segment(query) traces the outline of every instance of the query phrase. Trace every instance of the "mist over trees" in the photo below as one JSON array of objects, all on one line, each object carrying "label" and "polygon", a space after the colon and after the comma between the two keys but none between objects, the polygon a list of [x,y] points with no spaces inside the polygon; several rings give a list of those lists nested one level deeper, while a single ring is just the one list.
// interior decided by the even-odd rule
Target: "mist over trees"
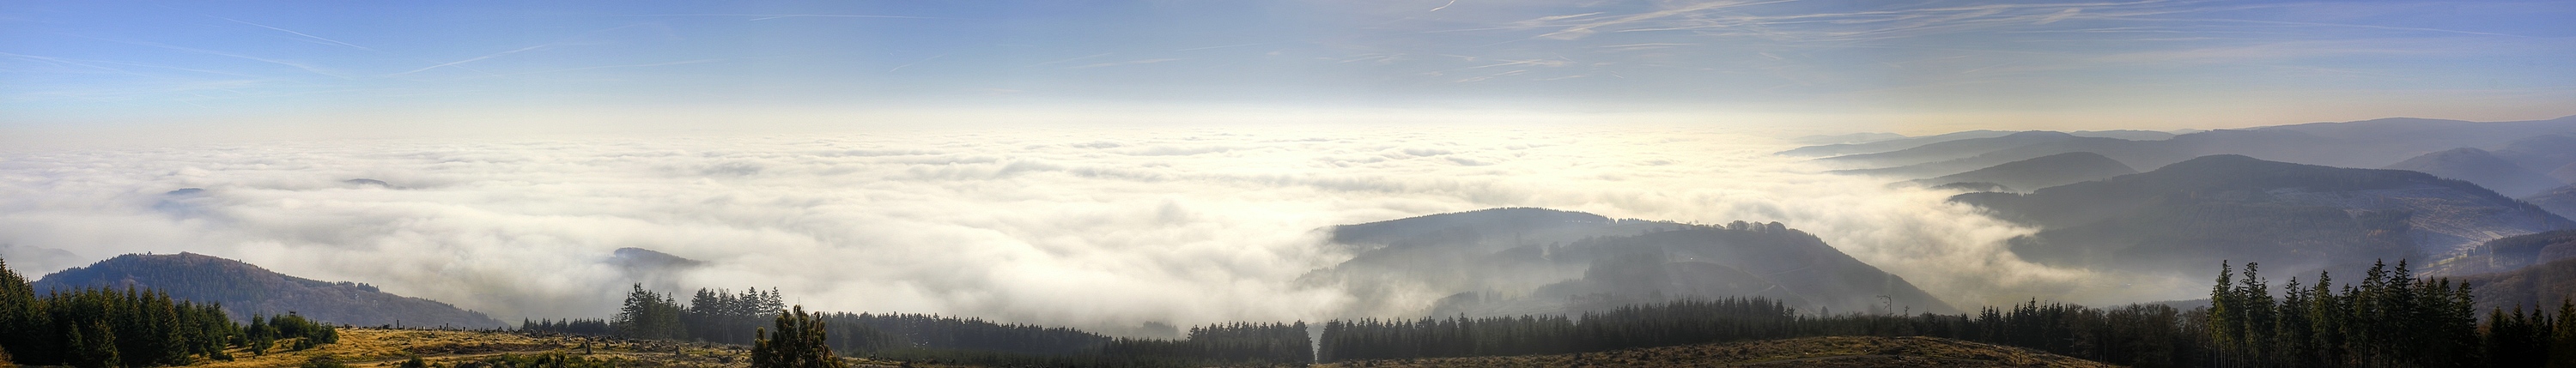
[{"label": "mist over trees", "polygon": [[2335,283],[2327,272],[2307,284],[2294,279],[2276,290],[2252,262],[2242,272],[2226,264],[2213,286],[2211,307],[2182,310],[2154,303],[2105,308],[2033,301],[2019,305],[1985,308],[1973,315],[1918,314],[1910,316],[1883,314],[1803,315],[1763,298],[1685,301],[1633,306],[1574,319],[1558,316],[1337,321],[1326,322],[1319,352],[1323,361],[1569,353],[1719,342],[1813,336],[1932,336],[2023,347],[2108,363],[2144,367],[2531,367],[2576,365],[2576,303],[2562,301],[2555,315],[2536,309],[2489,309],[2481,319],[2470,286],[2441,278],[2418,279],[2403,261],[2393,267],[2382,263],[2366,271],[2358,285]]}]

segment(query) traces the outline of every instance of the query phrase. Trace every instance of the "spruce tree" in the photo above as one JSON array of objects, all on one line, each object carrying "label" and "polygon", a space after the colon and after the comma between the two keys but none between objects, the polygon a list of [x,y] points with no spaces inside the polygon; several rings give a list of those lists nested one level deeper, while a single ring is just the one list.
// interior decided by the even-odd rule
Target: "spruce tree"
[{"label": "spruce tree", "polygon": [[11,331],[11,333],[0,334],[0,353],[5,353],[12,357],[41,359],[47,357],[49,343],[42,337],[49,334],[38,332],[49,330],[34,291],[27,279],[8,268],[5,260],[0,260],[0,331]]},{"label": "spruce tree", "polygon": [[777,333],[772,335],[768,329],[756,329],[750,365],[756,368],[847,368],[846,362],[834,355],[827,343],[825,323],[819,317],[805,313],[800,305],[778,315],[774,323]]},{"label": "spruce tree", "polygon": [[2576,368],[2576,301],[2562,300],[2562,304],[2558,311],[2558,315],[2553,326],[2549,326],[2550,332],[2547,368]]},{"label": "spruce tree", "polygon": [[118,367],[123,365],[117,350],[115,334],[104,321],[90,323],[85,327],[74,327],[68,334],[68,339],[72,348],[71,355],[72,359],[66,363],[71,366],[85,368],[95,368]]}]

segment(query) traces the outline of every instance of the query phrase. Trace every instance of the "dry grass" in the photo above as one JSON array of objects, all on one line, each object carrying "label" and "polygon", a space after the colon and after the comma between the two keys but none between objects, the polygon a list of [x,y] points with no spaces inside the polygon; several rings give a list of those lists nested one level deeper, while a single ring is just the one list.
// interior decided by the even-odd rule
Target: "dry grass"
[{"label": "dry grass", "polygon": [[[295,367],[322,355],[356,367],[391,367],[417,355],[433,363],[448,363],[480,359],[503,354],[534,354],[557,353],[603,359],[622,359],[621,366],[659,367],[748,367],[749,352],[745,346],[632,340],[561,335],[527,335],[511,333],[357,328],[345,328],[340,331],[340,342],[302,351],[285,352],[286,341],[264,355],[254,356],[246,349],[233,349],[234,361],[203,361],[190,367]],[[894,366],[898,363],[853,359],[854,367]]]},{"label": "dry grass", "polygon": [[[1360,361],[1322,364],[1317,367],[1342,368],[1369,367],[1421,368],[1444,367],[1807,367],[2106,367],[2110,365],[2019,348],[1946,339],[1918,337],[1820,337],[1637,349],[1582,354]],[[253,357],[248,350],[234,349],[236,360],[228,362],[205,361],[193,367],[295,367],[319,356],[329,356],[354,367],[391,367],[416,355],[437,364],[481,359],[503,354],[539,354],[552,353],[620,360],[620,366],[655,367],[748,367],[748,350],[743,346],[630,340],[559,335],[530,335],[484,332],[348,328],[340,330],[341,342],[294,353],[275,348],[265,355]],[[853,359],[853,366],[890,368],[900,365],[896,362]],[[959,366],[915,364],[926,368]]]},{"label": "dry grass", "polygon": [[2115,367],[2111,365],[2020,348],[1929,337],[1816,337],[1807,338],[1634,349],[1583,354],[1359,361],[1324,364],[1319,367],[1343,368],[1364,367],[1430,368],[1435,367],[2069,367]]}]

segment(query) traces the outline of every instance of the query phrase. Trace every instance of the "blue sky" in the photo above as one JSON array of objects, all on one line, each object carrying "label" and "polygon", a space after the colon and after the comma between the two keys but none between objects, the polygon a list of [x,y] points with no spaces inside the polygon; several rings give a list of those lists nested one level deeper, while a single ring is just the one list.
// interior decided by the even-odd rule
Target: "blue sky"
[{"label": "blue sky", "polygon": [[646,116],[693,111],[761,111],[823,119],[899,110],[926,117],[951,112],[1147,111],[1276,111],[1420,111],[1647,112],[1689,117],[1764,117],[1913,133],[1970,128],[2220,127],[2407,116],[2485,120],[2542,119],[2576,112],[2576,2],[2264,2],[1638,1],[1318,0],[1304,1],[360,2],[19,2],[0,8],[0,129],[21,130],[103,125],[201,127],[290,122],[325,128],[406,117],[413,123],[509,116]]}]

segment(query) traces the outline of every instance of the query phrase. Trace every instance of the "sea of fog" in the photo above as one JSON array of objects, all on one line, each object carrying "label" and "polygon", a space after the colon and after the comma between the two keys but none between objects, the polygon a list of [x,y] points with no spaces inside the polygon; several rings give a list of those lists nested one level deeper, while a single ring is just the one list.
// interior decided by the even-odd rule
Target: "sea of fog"
[{"label": "sea of fog", "polygon": [[[1420,313],[1437,295],[1363,303],[1332,287],[1300,287],[1294,278],[1350,257],[1320,244],[1319,227],[1497,207],[1543,207],[1629,218],[1704,223],[1779,220],[1965,308],[2038,299],[2093,304],[2191,298],[2203,275],[2115,276],[2029,264],[2009,254],[2002,241],[2034,232],[1942,200],[1955,193],[1888,186],[1892,179],[1823,174],[1828,168],[1769,154],[1791,146],[1778,138],[1738,135],[1714,128],[1539,126],[1506,128],[1428,127],[1369,129],[1024,129],[643,138],[387,140],[27,150],[0,152],[0,243],[21,253],[48,248],[69,251],[68,258],[9,260],[18,272],[39,275],[126,253],[191,252],[238,259],[294,276],[375,284],[388,292],[443,301],[507,320],[607,316],[631,282],[669,291],[773,286],[808,309],[949,314],[1114,331],[1150,321],[1186,325],[1226,321],[1285,321]],[[708,263],[682,272],[637,274],[607,262],[614,249],[644,247]],[[387,185],[351,184],[361,177]]]}]

